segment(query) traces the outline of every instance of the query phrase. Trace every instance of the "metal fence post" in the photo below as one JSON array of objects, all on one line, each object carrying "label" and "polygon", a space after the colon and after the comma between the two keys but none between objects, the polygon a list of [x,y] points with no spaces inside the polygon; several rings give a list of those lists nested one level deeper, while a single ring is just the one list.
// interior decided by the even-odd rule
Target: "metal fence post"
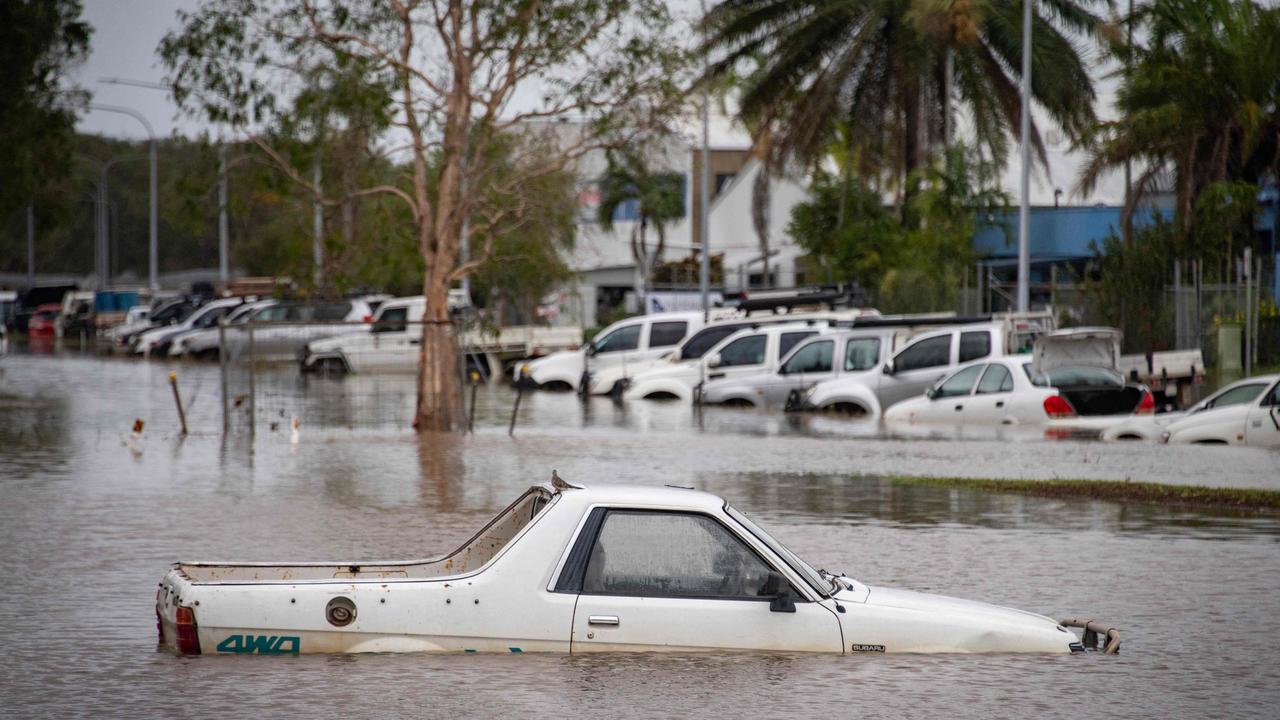
[{"label": "metal fence post", "polygon": [[229,400],[226,335],[224,323],[218,322],[219,357],[221,388],[222,417],[223,431],[224,435],[228,434],[230,427]]},{"label": "metal fence post", "polygon": [[249,377],[248,405],[249,419],[249,432],[251,440],[256,437],[256,351],[254,329],[254,323],[251,321],[246,323],[248,331]]}]

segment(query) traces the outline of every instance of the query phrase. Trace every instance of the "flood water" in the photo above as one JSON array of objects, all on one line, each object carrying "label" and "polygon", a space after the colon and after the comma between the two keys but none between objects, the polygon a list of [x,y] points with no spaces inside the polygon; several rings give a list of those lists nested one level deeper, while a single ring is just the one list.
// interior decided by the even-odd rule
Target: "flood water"
[{"label": "flood water", "polygon": [[[894,438],[857,423],[736,411],[693,413],[686,407],[645,404],[620,409],[605,399],[584,405],[568,394],[524,397],[514,439],[506,435],[513,397],[507,389],[481,390],[475,435],[423,438],[371,419],[382,405],[411,402],[412,381],[301,386],[285,371],[265,387],[325,405],[332,423],[303,423],[296,445],[287,432],[295,400],[262,398],[258,437],[223,437],[216,368],[79,357],[18,355],[0,360],[0,536],[7,598],[0,606],[0,705],[5,716],[299,715],[424,716],[722,716],[830,713],[858,717],[1069,717],[1084,713],[1123,717],[1276,717],[1280,712],[1280,660],[1274,630],[1280,599],[1280,516],[997,495],[896,485],[887,474],[1111,478],[1280,489],[1280,454],[1242,448],[1180,448],[1012,437],[924,440]],[[980,599],[1061,617],[1098,617],[1124,629],[1121,656],[814,656],[783,654],[653,655],[403,655],[181,658],[157,650],[153,603],[156,583],[174,559],[298,560],[415,558],[446,553],[529,484],[547,479],[553,467],[572,481],[692,485],[724,496],[817,566],[845,572],[865,582]],[[194,434],[180,439],[168,378],[177,369]],[[148,423],[141,441],[126,441],[135,417]],[[343,427],[341,410],[361,421]]]}]

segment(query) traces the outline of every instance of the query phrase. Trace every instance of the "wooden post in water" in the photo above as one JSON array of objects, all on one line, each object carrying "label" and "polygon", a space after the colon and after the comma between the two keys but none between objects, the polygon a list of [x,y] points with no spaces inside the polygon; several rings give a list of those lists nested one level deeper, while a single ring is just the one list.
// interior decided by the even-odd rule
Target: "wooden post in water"
[{"label": "wooden post in water", "polygon": [[169,379],[171,386],[181,425],[181,434],[184,436],[188,435],[188,430],[186,418],[177,383],[176,372],[169,372]]},{"label": "wooden post in water", "polygon": [[510,421],[509,430],[509,437],[513,435],[523,391],[521,386],[517,385],[517,393]]}]

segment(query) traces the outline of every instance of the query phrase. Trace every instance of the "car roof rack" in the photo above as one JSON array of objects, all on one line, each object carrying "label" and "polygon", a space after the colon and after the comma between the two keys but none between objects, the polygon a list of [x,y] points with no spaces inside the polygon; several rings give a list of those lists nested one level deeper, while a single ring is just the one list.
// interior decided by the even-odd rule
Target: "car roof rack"
[{"label": "car roof rack", "polygon": [[900,316],[872,316],[860,317],[845,321],[841,321],[833,324],[842,327],[865,328],[915,326],[921,325],[944,326],[977,324],[993,322],[993,318],[989,315],[967,316],[904,315]]},{"label": "car roof rack", "polygon": [[749,313],[755,311],[784,309],[789,310],[798,307],[818,305],[833,309],[838,306],[854,306],[855,293],[852,287],[841,285],[803,288],[781,291],[745,291],[733,305],[739,310]]}]

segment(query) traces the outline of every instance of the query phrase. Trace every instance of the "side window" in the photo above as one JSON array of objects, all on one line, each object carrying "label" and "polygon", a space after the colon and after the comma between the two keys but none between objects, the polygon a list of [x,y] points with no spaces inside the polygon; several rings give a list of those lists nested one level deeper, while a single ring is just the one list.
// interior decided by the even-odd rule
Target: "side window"
[{"label": "side window", "polygon": [[735,325],[717,326],[702,329],[691,337],[684,345],[681,350],[680,359],[685,360],[699,359],[712,347],[716,345],[721,341],[746,326],[744,323]]},{"label": "side window", "polygon": [[1003,364],[991,364],[979,383],[977,389],[977,394],[985,394],[1009,392],[1013,390],[1013,382],[1012,375]]},{"label": "side window", "polygon": [[846,346],[846,352],[844,366],[844,371],[865,371],[874,367],[879,363],[880,343],[880,338],[857,338],[849,340]]},{"label": "side window", "polygon": [[895,359],[895,369],[899,372],[950,365],[951,334],[946,334],[919,341],[909,346],[900,352]]},{"label": "side window", "polygon": [[834,342],[829,340],[810,343],[798,349],[780,370],[781,374],[794,374],[824,372],[830,372],[832,368],[832,360],[834,348]]},{"label": "side window", "polygon": [[1280,383],[1279,383],[1273,387],[1267,399],[1264,399],[1262,404],[1271,406],[1280,405]]},{"label": "side window", "polygon": [[1249,384],[1236,387],[1221,393],[1210,402],[1206,404],[1204,409],[1222,407],[1251,402],[1263,392],[1265,385],[1259,384]]},{"label": "side window", "polygon": [[802,331],[798,332],[785,332],[781,334],[780,339],[777,357],[779,360],[785,356],[797,344],[802,340],[816,334],[816,332],[810,331]]},{"label": "side window", "polygon": [[771,569],[753,552],[719,523],[707,516],[692,514],[613,510],[608,512],[592,550],[584,573],[582,593],[651,597],[677,597],[735,599],[760,599]]},{"label": "side window", "polygon": [[939,385],[934,394],[934,399],[969,395],[979,375],[986,366],[982,365],[975,365],[958,371]]},{"label": "side window", "polygon": [[741,366],[762,364],[765,360],[767,338],[763,335],[755,335],[737,339],[727,345],[720,351],[721,361],[721,367]]},{"label": "side window", "polygon": [[616,329],[594,343],[597,352],[602,353],[633,350],[638,349],[640,334],[643,326],[638,323],[621,327]]},{"label": "side window", "polygon": [[270,322],[284,320],[286,313],[286,308],[283,306],[271,306],[261,310],[254,315],[252,319],[256,322]]},{"label": "side window", "polygon": [[385,309],[373,326],[372,331],[380,333],[389,332],[400,332],[406,329],[407,323],[408,307],[394,307]]},{"label": "side window", "polygon": [[327,303],[316,307],[313,316],[315,320],[322,321],[341,321],[347,316],[351,309],[351,302],[341,302],[339,303]]},{"label": "side window", "polygon": [[678,344],[685,336],[688,326],[687,322],[681,321],[677,322],[656,322],[651,325],[649,344],[649,348],[668,347]]},{"label": "side window", "polygon": [[991,340],[989,332],[965,332],[961,333],[958,362],[961,364],[989,356],[991,352]]}]

